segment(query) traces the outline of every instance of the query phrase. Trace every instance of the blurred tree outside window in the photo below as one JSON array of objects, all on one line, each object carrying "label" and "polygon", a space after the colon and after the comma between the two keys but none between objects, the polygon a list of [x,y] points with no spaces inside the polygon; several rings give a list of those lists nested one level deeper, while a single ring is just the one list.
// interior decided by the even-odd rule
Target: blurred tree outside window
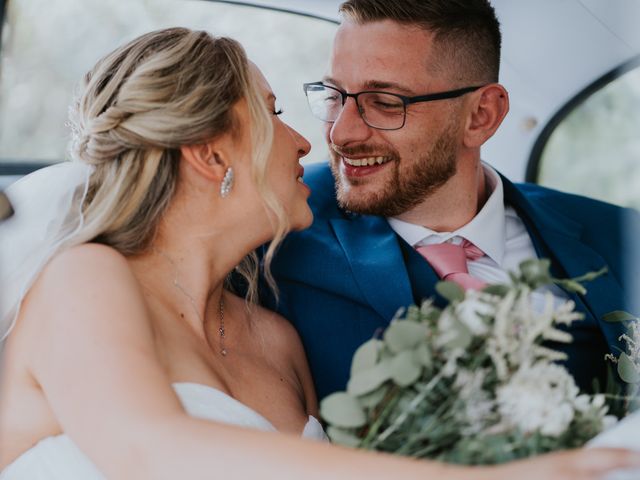
[{"label": "blurred tree outside window", "polygon": [[624,206],[640,209],[640,67],[627,72],[590,96],[569,114],[554,130],[543,151],[539,168],[538,183],[561,190],[588,196]]},{"label": "blurred tree outside window", "polygon": [[336,25],[326,21],[277,11],[198,0],[7,0],[0,56],[0,162],[53,162],[65,159],[69,133],[66,125],[68,108],[72,101],[75,88],[84,74],[104,55],[118,46],[145,32],[171,26],[184,26],[234,38],[242,43],[251,59],[262,69],[278,99],[277,106],[285,111],[282,118],[310,140],[314,148],[305,162],[322,161],[326,156],[321,124],[309,114],[301,83],[319,80],[325,72]]}]

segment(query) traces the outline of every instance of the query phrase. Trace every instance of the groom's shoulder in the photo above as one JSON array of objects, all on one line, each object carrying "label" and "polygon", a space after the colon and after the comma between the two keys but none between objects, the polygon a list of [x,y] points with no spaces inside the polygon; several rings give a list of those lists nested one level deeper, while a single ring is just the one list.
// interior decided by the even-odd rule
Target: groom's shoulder
[{"label": "groom's shoulder", "polygon": [[535,184],[529,183],[518,183],[513,185],[532,204],[542,205],[560,212],[576,220],[581,219],[589,223],[594,220],[601,221],[624,221],[636,223],[640,221],[640,213],[636,210],[577,194],[569,193]]}]

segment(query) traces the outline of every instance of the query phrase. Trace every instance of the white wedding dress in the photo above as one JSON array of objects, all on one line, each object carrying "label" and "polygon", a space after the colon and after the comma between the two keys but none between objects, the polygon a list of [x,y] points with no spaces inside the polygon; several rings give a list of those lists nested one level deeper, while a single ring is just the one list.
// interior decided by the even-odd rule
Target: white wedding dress
[{"label": "white wedding dress", "polygon": [[[100,480],[105,478],[92,462],[72,441],[67,435],[63,434],[45,438],[20,456],[0,473],[0,480]],[[277,431],[269,421],[247,406],[223,392],[210,386],[193,383],[174,383],[173,387],[187,413],[193,417],[267,431]],[[301,436],[308,439],[328,441],[319,421],[310,415]]]}]

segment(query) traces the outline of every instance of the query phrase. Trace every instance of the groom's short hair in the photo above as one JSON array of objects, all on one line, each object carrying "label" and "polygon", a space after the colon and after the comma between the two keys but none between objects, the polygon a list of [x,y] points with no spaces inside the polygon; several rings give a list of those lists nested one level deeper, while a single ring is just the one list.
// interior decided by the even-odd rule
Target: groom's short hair
[{"label": "groom's short hair", "polygon": [[438,58],[434,59],[436,68],[450,68],[455,80],[466,82],[492,83],[498,81],[499,71],[501,40],[500,25],[494,9],[488,0],[348,0],[341,4],[339,11],[344,18],[360,24],[386,20],[390,20],[403,24],[416,26],[433,33],[435,43],[438,47]]}]

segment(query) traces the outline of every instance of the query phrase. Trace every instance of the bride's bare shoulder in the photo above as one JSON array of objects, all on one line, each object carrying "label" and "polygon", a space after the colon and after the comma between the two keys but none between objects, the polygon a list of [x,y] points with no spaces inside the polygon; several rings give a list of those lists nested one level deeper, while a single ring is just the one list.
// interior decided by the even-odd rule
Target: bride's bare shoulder
[{"label": "bride's bare shoulder", "polygon": [[126,258],[115,250],[103,245],[85,244],[67,249],[54,257],[44,268],[24,299],[12,336],[15,345],[30,358],[25,360],[26,369],[36,378],[55,378],[54,366],[59,370],[70,369],[76,361],[98,370],[115,358],[127,359],[136,352],[147,351],[149,358],[153,357],[153,330],[143,292]]},{"label": "bride's bare shoulder", "polygon": [[[86,243],[66,249],[52,258],[43,269],[25,297],[22,310],[26,314],[40,312],[44,309],[51,313],[58,312],[60,317],[73,318],[78,315],[64,315],[74,312],[98,312],[102,309],[113,310],[116,305],[125,303],[131,306],[142,303],[142,296],[139,284],[132,271],[126,258],[112,247],[94,243]],[[53,318],[49,313],[48,317]]]},{"label": "bride's bare shoulder", "polygon": [[75,293],[74,297],[77,300],[81,292],[107,288],[115,295],[118,291],[120,286],[130,286],[137,283],[126,257],[111,247],[95,243],[86,243],[68,248],[54,256],[47,264],[40,273],[29,293],[29,296],[39,295],[56,292],[62,287]]},{"label": "bride's bare shoulder", "polygon": [[86,243],[66,249],[54,256],[43,270],[40,276],[44,278],[51,276],[83,275],[90,273],[95,270],[99,270],[104,274],[109,274],[113,275],[131,273],[126,257],[113,248],[106,245],[95,243]]},{"label": "bride's bare shoulder", "polygon": [[278,357],[285,365],[290,366],[298,380],[308,414],[318,417],[318,408],[312,380],[302,342],[294,326],[286,319],[277,313],[259,306],[254,306],[253,323],[262,327],[262,333],[261,338],[268,342],[270,354]]},{"label": "bride's bare shoulder", "polygon": [[258,305],[254,305],[252,315],[254,325],[263,327],[263,335],[267,335],[269,339],[274,343],[271,345],[286,351],[301,345],[301,342],[296,330],[290,322],[279,314],[275,312]]}]

